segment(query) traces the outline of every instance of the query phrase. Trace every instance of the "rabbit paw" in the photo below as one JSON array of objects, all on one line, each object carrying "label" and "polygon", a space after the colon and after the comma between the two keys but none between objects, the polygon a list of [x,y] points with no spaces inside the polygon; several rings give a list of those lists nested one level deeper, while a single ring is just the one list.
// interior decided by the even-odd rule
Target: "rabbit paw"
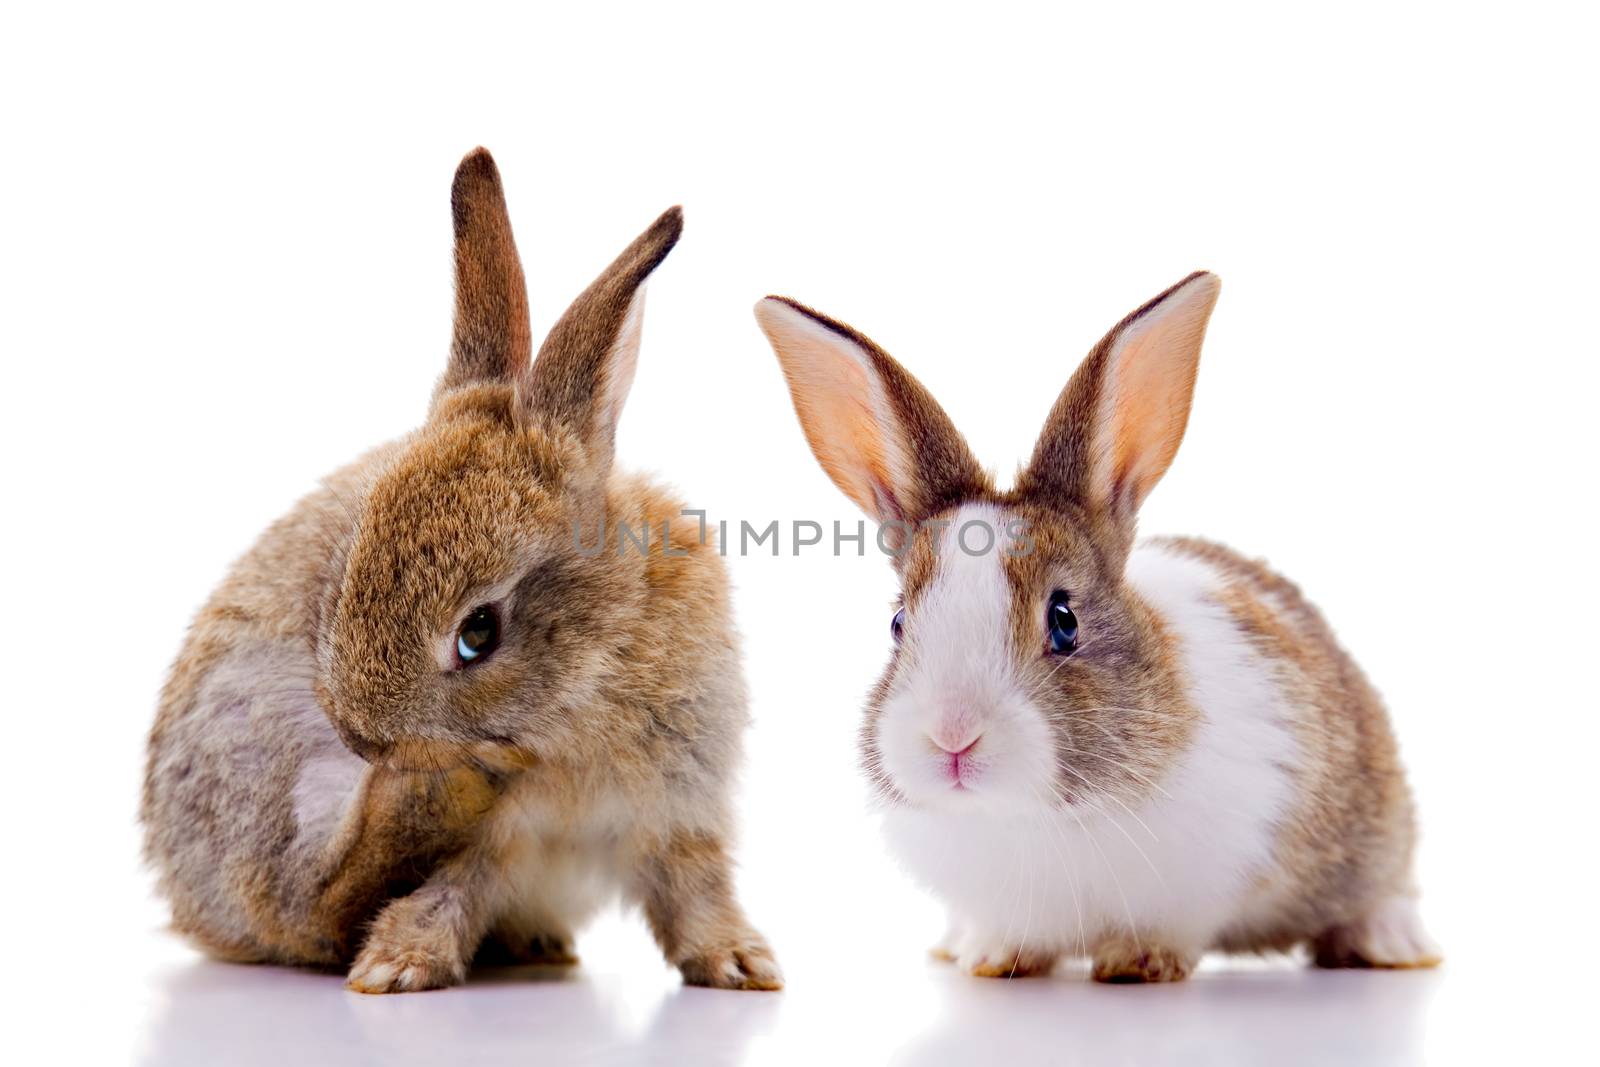
[{"label": "rabbit paw", "polygon": [[1395,897],[1380,904],[1360,920],[1350,924],[1332,927],[1314,939],[1312,948],[1316,965],[1325,968],[1430,968],[1442,963],[1442,953],[1422,925],[1413,898]]},{"label": "rabbit paw", "polygon": [[679,968],[686,984],[725,989],[754,990],[779,990],[784,986],[781,972],[770,949],[758,934],[749,932],[727,944],[710,947],[679,963]]},{"label": "rabbit paw", "polygon": [[1055,964],[1056,955],[1035,949],[993,947],[985,950],[969,950],[958,959],[958,963],[973,976],[1004,979],[1038,977],[1048,975]]},{"label": "rabbit paw", "polygon": [[1188,977],[1197,962],[1196,954],[1152,944],[1139,944],[1129,941],[1115,941],[1098,946],[1093,955],[1092,976],[1097,982],[1114,983],[1153,983],[1182,981]]},{"label": "rabbit paw", "polygon": [[930,957],[934,960],[946,963],[955,963],[961,958],[961,945],[964,939],[962,933],[962,927],[952,920],[948,924],[944,935],[929,951]]},{"label": "rabbit paw", "polygon": [[465,979],[467,969],[466,956],[451,923],[439,921],[441,909],[428,906],[414,896],[392,902],[376,920],[347,977],[347,988],[364,993],[387,993],[421,991],[459,984]]}]

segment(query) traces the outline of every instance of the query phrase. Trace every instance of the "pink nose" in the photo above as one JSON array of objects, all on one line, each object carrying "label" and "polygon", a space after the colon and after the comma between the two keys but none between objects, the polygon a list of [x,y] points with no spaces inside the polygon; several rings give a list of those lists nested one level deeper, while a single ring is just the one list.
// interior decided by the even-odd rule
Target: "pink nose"
[{"label": "pink nose", "polygon": [[935,739],[935,743],[939,748],[953,757],[958,758],[967,757],[978,744],[981,739],[981,734],[979,738],[975,738],[964,746],[958,749],[952,748],[944,742]]}]

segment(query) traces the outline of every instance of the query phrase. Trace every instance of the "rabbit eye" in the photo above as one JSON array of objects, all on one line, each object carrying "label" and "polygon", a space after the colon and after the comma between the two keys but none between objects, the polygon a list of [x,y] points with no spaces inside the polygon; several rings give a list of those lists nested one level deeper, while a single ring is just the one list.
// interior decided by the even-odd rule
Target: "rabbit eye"
[{"label": "rabbit eye", "polygon": [[500,636],[499,620],[493,608],[486,605],[474,609],[462,622],[458,630],[456,650],[462,668],[483,659],[496,649]]},{"label": "rabbit eye", "polygon": [[891,621],[891,633],[894,641],[898,644],[902,640],[903,634],[905,615],[905,610],[903,607],[896,611]]},{"label": "rabbit eye", "polygon": [[1047,624],[1052,652],[1061,655],[1070,655],[1078,645],[1079,628],[1077,617],[1070,607],[1068,592],[1059,590],[1052,593],[1047,609]]}]

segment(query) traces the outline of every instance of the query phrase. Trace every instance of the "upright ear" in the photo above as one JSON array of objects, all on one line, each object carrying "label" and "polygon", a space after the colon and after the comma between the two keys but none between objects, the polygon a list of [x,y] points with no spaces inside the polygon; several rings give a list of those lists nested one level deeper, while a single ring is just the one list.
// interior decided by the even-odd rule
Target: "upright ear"
[{"label": "upright ear", "polygon": [[1016,482],[1019,495],[1083,509],[1110,518],[1125,536],[1131,536],[1137,509],[1171,464],[1186,429],[1203,337],[1221,285],[1215,274],[1197,271],[1126,317],[1098,343],[1067,385],[1052,409],[1031,460]]},{"label": "upright ear", "polygon": [[601,472],[609,466],[614,447],[615,428],[634,377],[640,341],[646,279],[673,248],[681,233],[682,210],[675,206],[664,213],[640,236],[574,301],[552,329],[519,385],[519,403],[524,417],[568,428],[580,438]]},{"label": "upright ear", "polygon": [[799,420],[814,454],[836,485],[877,522],[917,522],[988,489],[988,479],[944,411],[914,377],[871,341],[853,329],[786,298],[769,297],[756,304],[755,316],[777,355],[788,384]]},{"label": "upright ear", "polygon": [[468,154],[459,165],[453,182],[451,200],[455,240],[455,316],[450,361],[438,385],[439,392],[478,381],[511,382],[529,360],[531,351],[528,305],[524,276],[514,242],[499,173],[490,153],[480,147]]}]

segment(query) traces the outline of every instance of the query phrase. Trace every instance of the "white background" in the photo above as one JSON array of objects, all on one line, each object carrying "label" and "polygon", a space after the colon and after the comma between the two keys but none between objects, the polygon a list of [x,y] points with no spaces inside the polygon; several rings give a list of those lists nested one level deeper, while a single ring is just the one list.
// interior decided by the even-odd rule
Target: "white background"
[{"label": "white background", "polygon": [[[782,7],[333,10],[10,6],[0,18],[0,277],[6,548],[5,968],[7,1060],[315,1062],[323,1051],[357,1062],[680,1059],[839,1062],[1437,1060],[1573,1041],[1594,982],[1595,527],[1596,27],[1585,4],[989,6],[877,9],[809,3]],[[1201,533],[1266,556],[1311,592],[1389,699],[1423,812],[1425,912],[1449,959],[1437,974],[1310,974],[1296,964],[1218,961],[1183,988],[1100,990],[1070,971],[1042,983],[984,983],[924,962],[941,918],[881,853],[854,760],[859,703],[887,655],[892,572],[880,559],[808,554],[731,560],[755,706],[744,785],[743,898],[785,962],[791,989],[777,997],[681,991],[633,917],[609,918],[579,943],[586,965],[564,983],[513,976],[419,997],[361,998],[327,977],[206,963],[168,935],[137,858],[136,798],[155,695],[189,618],[235,555],[326,471],[418,422],[447,347],[450,306],[448,183],[460,154],[482,142],[503,171],[539,330],[663,207],[685,204],[685,238],[652,282],[641,365],[619,438],[622,462],[662,472],[695,504],[732,519],[857,519],[809,456],[750,304],[771,290],[796,296],[867,331],[922,377],[986,461],[1008,478],[1078,358],[1122,314],[1197,267],[1224,278],[1185,447],[1143,514],[1144,531]]]}]

